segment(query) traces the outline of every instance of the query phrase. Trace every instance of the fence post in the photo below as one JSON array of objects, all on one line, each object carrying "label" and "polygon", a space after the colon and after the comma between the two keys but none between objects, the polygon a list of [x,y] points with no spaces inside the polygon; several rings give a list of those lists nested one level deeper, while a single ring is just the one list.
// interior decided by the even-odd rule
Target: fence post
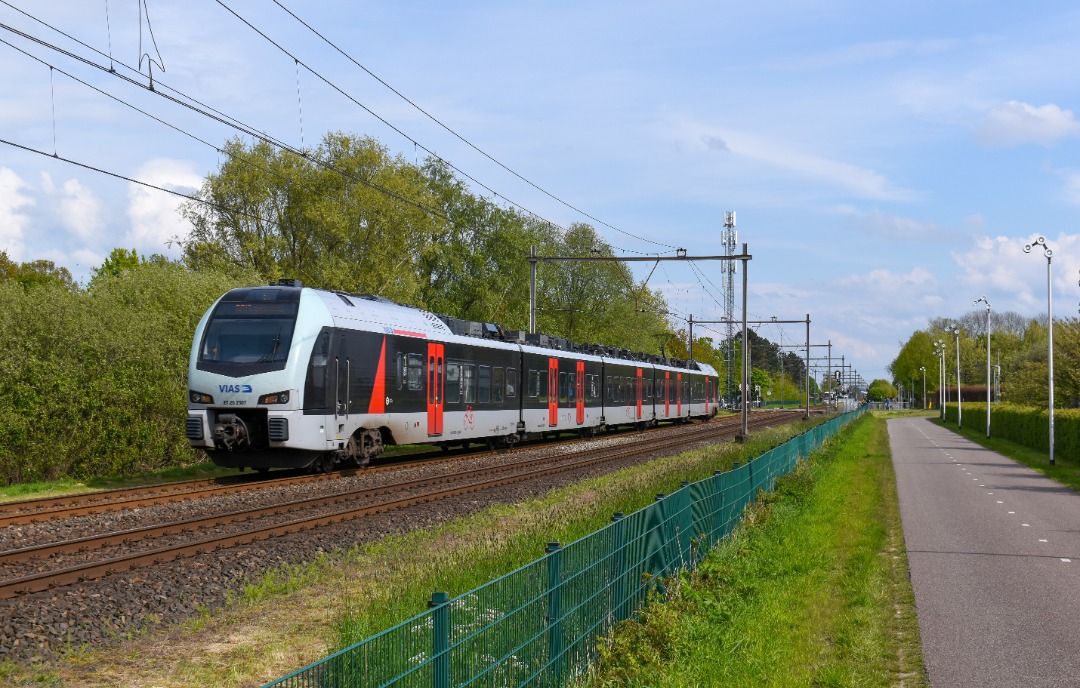
[{"label": "fence post", "polygon": [[561,554],[562,548],[559,542],[549,542],[545,550],[548,561],[548,601],[549,623],[549,664],[552,669],[553,680],[552,685],[561,685],[562,645],[561,622]]},{"label": "fence post", "polygon": [[724,536],[723,530],[724,526],[726,509],[726,494],[725,483],[722,472],[714,469],[713,478],[719,498],[716,510],[716,515],[709,541],[710,547],[715,546]]},{"label": "fence post", "polygon": [[665,505],[665,497],[664,493],[657,493],[655,506],[659,525],[659,546],[654,553],[655,559],[651,567],[656,577],[656,586],[660,595],[666,596],[666,589],[661,578],[667,571],[667,559],[666,555],[668,539],[668,526]]},{"label": "fence post", "polygon": [[626,578],[626,527],[624,513],[615,511],[612,518],[614,525],[614,605],[614,617],[616,622],[624,620],[627,616],[626,608],[628,603],[626,587],[627,583]]},{"label": "fence post", "polygon": [[756,492],[757,492],[754,479],[754,464],[756,462],[752,459],[747,462],[749,477],[749,492],[748,501],[751,503],[756,502]]},{"label": "fence post", "polygon": [[450,688],[450,665],[449,648],[450,644],[449,621],[449,596],[447,592],[433,592],[427,607],[432,610],[433,624],[433,688]]}]

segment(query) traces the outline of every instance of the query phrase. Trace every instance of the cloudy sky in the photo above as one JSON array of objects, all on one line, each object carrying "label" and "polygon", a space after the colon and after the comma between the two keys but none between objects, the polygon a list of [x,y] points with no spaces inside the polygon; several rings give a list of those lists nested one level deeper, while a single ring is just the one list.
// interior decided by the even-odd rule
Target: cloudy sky
[{"label": "cloudy sky", "polygon": [[[221,162],[214,147],[238,132],[162,97],[170,88],[294,146],[312,145],[329,129],[371,135],[409,160],[434,151],[505,198],[559,224],[591,221],[619,252],[719,254],[724,211],[737,210],[739,238],[751,251],[749,310],[751,319],[811,319],[812,343],[830,342],[867,379],[883,377],[900,344],[932,317],[964,315],[982,294],[999,310],[1046,313],[1046,260],[1021,249],[1040,234],[1054,250],[1055,314],[1076,316],[1080,262],[1080,120],[1080,8],[1073,2],[1014,3],[950,0],[868,3],[852,0],[737,2],[482,2],[226,0],[0,2],[0,248],[15,260],[51,259],[83,279],[115,246],[176,255],[175,239],[187,232],[174,197],[52,156],[188,194]],[[720,318],[720,263],[660,264],[648,284],[664,290],[674,312],[700,320]],[[804,327],[767,325],[758,332],[774,341],[803,342]],[[336,52],[284,10],[290,9],[349,55]],[[445,128],[372,77],[372,73],[426,111]],[[639,263],[632,267],[642,280],[653,266]],[[236,15],[288,50],[283,53]],[[181,132],[127,107],[138,106]],[[151,58],[156,91],[146,90]]]}]

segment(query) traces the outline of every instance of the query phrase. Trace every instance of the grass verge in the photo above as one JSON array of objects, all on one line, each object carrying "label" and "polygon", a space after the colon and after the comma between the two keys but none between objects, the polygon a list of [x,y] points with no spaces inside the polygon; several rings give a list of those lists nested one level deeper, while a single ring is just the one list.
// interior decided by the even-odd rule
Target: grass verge
[{"label": "grass verge", "polygon": [[[1055,466],[1049,466],[1049,452],[1034,449],[1007,439],[993,437],[987,438],[984,429],[970,428],[957,428],[955,424],[935,419],[933,422],[982,446],[1012,459],[1075,491],[1080,492],[1080,457],[1069,457],[1055,452]],[[993,426],[990,433],[993,435]]]},{"label": "grass verge", "polygon": [[600,665],[586,684],[592,688],[618,686],[926,686],[912,590],[910,586],[885,420],[867,414],[808,462],[803,462],[755,505],[732,537],[711,553],[695,572],[684,573],[672,586],[668,603],[649,605],[639,620],[626,622],[601,647]]},{"label": "grass verge", "polygon": [[745,444],[719,443],[705,449],[657,461],[558,489],[541,498],[495,507],[435,528],[389,538],[346,553],[328,554],[309,564],[278,568],[248,585],[227,608],[201,616],[175,628],[144,634],[109,650],[80,649],[50,667],[0,667],[0,672],[12,685],[171,687],[180,686],[253,686],[270,681],[364,637],[390,627],[424,609],[433,590],[463,593],[542,555],[547,541],[569,542],[607,524],[614,511],[630,512],[653,501],[657,492],[676,490],[682,481],[696,480],[755,456],[820,422],[816,420],[753,433]]}]

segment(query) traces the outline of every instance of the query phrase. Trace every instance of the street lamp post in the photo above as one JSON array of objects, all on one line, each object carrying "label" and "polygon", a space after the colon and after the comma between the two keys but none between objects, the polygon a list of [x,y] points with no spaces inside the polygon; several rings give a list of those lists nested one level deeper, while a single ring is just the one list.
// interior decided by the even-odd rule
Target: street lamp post
[{"label": "street lamp post", "polygon": [[952,330],[956,339],[956,377],[957,391],[958,413],[958,428],[962,427],[962,399],[961,388],[960,365],[960,342],[959,338],[960,330],[959,326],[954,324]]},{"label": "street lamp post", "polygon": [[986,426],[986,436],[990,438],[991,404],[991,386],[992,382],[991,375],[991,355],[990,351],[991,317],[991,305],[984,294],[983,296],[978,299],[973,301],[973,306],[984,302],[986,306],[987,320],[986,334],[987,340],[987,403]]},{"label": "street lamp post", "polygon": [[935,341],[935,354],[937,355],[939,366],[939,386],[938,390],[939,402],[939,414],[943,423],[945,419],[945,363],[945,352],[943,339]]},{"label": "street lamp post", "polygon": [[1046,244],[1045,237],[1039,236],[1033,244],[1024,245],[1024,252],[1029,254],[1036,245],[1042,247],[1047,263],[1048,324],[1048,364],[1049,368],[1048,375],[1049,401],[1048,405],[1049,413],[1049,465],[1055,465],[1054,444],[1054,386],[1053,363],[1053,330],[1052,307],[1051,264],[1053,252]]},{"label": "street lamp post", "polygon": [[923,390],[921,399],[921,403],[925,411],[926,404],[926,370],[925,366],[921,366],[919,369],[922,373]]}]

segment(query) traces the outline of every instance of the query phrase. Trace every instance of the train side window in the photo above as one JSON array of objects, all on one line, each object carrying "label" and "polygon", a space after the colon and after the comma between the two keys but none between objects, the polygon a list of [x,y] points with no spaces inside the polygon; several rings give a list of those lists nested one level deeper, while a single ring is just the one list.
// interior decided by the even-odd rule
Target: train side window
[{"label": "train side window", "polygon": [[568,397],[568,389],[567,374],[564,372],[559,372],[559,400],[562,402],[566,402]]},{"label": "train side window", "polygon": [[448,363],[446,367],[446,380],[445,403],[460,403],[461,399],[461,385],[460,374],[461,366],[457,363]]},{"label": "train side window", "polygon": [[424,387],[424,362],[422,354],[410,353],[408,356],[408,370],[407,372],[408,390],[413,391],[422,390]]},{"label": "train side window", "polygon": [[492,368],[491,393],[491,402],[501,404],[504,398],[504,391],[506,388],[505,371],[502,367]]},{"label": "train side window", "polygon": [[539,400],[545,403],[548,401],[548,370],[540,370],[536,372],[538,390]]},{"label": "train side window", "polygon": [[401,390],[405,388],[407,377],[407,361],[406,354],[402,352],[396,353],[396,364],[395,368],[397,380],[397,389]]},{"label": "train side window", "polygon": [[491,367],[482,365],[479,366],[478,385],[479,386],[477,399],[478,403],[488,403],[491,399]]},{"label": "train side window", "polygon": [[464,394],[464,403],[471,404],[476,402],[476,388],[475,365],[462,365],[462,373],[461,377]]},{"label": "train side window", "polygon": [[539,397],[539,381],[536,370],[529,369],[528,374],[528,394],[529,398],[535,398]]},{"label": "train side window", "polygon": [[516,385],[518,373],[517,369],[513,368],[506,368],[506,395],[508,398],[512,398],[516,397]]}]

